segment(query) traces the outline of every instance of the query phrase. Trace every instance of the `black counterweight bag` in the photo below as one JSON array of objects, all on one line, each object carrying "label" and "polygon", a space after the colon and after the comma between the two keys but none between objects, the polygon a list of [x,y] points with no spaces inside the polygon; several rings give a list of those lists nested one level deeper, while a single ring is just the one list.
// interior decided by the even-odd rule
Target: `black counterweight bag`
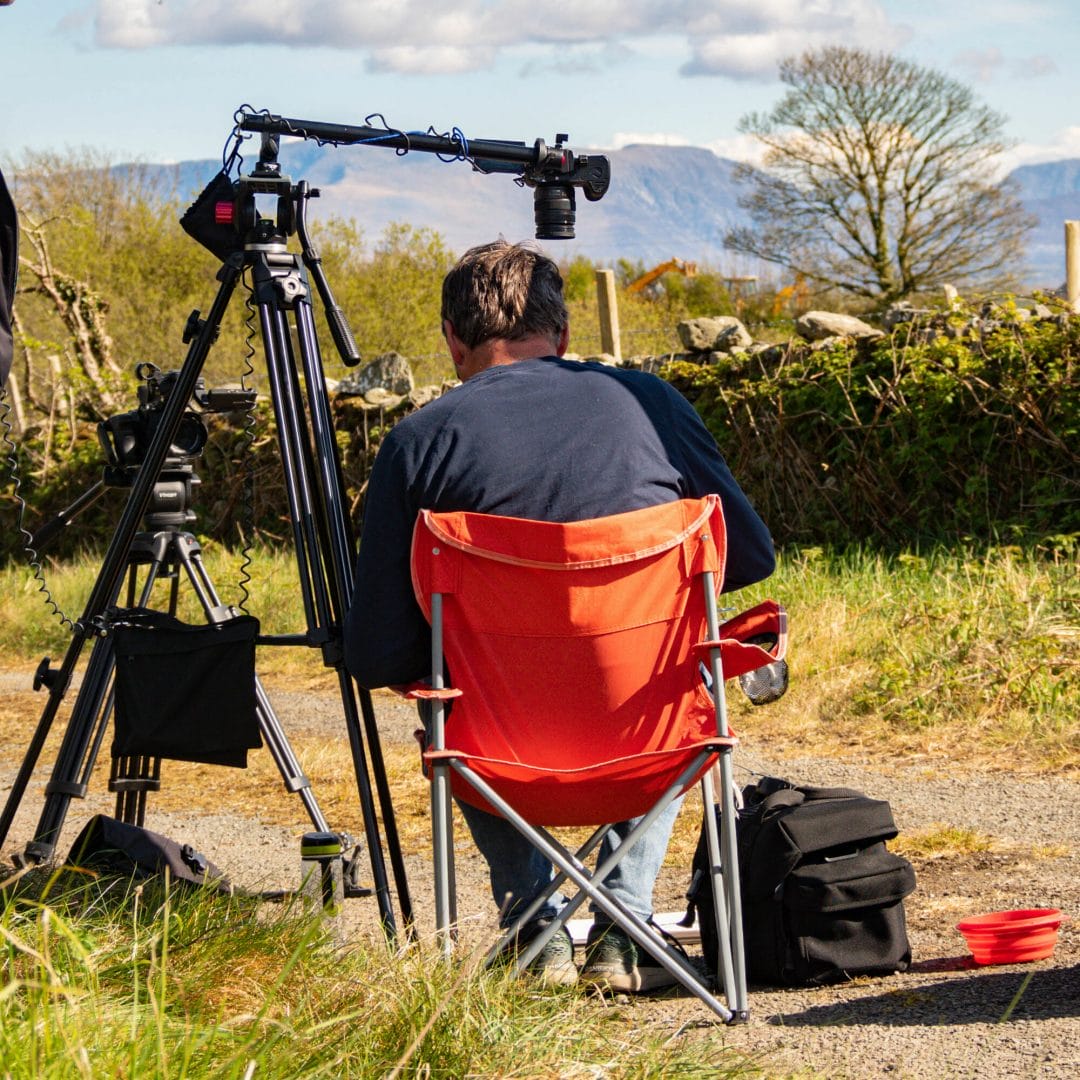
[{"label": "black counterweight bag", "polygon": [[168,873],[173,882],[183,885],[207,886],[225,894],[233,893],[233,886],[217,866],[187,844],[181,844],[158,833],[102,815],[95,815],[89,821],[73,843],[66,866],[91,870],[105,875],[142,880]]},{"label": "black counterweight bag", "polygon": [[255,670],[255,644],[260,624],[254,617],[242,615],[217,624],[189,625],[165,613],[143,609],[115,611],[113,625],[116,697],[113,757],[146,756],[246,768],[247,751],[262,746],[258,724]]},{"label": "black counterweight bag", "polygon": [[[885,843],[898,835],[889,804],[850,789],[801,787],[768,776],[743,791],[743,805],[736,824],[748,976],[751,982],[776,985],[818,985],[866,974],[889,974],[907,969],[911,959],[902,900],[915,889],[914,871],[908,861],[886,849]],[[688,897],[697,911],[706,964],[715,964],[716,936],[706,850],[702,841],[694,858],[694,873]]]}]

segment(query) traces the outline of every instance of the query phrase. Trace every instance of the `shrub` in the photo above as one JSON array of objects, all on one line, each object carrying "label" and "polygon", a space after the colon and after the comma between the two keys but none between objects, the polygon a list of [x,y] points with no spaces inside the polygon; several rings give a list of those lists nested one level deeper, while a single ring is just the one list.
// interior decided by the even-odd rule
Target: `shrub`
[{"label": "shrub", "polygon": [[694,402],[732,468],[780,542],[833,543],[872,541],[895,547],[929,539],[1042,537],[1080,533],[1080,400],[1077,355],[1080,348],[1080,319],[1021,321],[1004,318],[980,326],[968,322],[925,341],[911,324],[876,342],[833,341],[814,346],[793,342],[706,368],[684,362],[668,364],[662,373]]}]

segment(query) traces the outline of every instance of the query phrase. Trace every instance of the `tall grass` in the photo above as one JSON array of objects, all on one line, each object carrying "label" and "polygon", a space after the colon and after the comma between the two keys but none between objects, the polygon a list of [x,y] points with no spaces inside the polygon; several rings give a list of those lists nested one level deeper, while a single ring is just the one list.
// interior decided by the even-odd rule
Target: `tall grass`
[{"label": "tall grass", "polygon": [[300,910],[259,907],[254,899],[113,882],[111,886],[39,879],[17,893],[12,888],[0,911],[0,1073],[6,1077],[259,1078],[427,1076],[742,1076],[758,1071],[724,1046],[722,1036],[680,1040],[636,1026],[626,1011],[563,989],[543,989],[500,972],[481,972],[473,962],[446,965],[432,948],[414,944],[393,954],[380,940],[335,948],[317,920]]},{"label": "tall grass", "polygon": [[882,750],[896,754],[943,755],[1008,766],[1075,770],[1080,764],[1080,579],[1077,544],[1066,541],[1052,550],[999,546],[956,550],[943,548],[888,556],[861,548],[838,553],[812,547],[784,553],[776,576],[750,592],[777,596],[788,608],[791,620],[792,692],[778,704],[761,711],[741,708],[742,722],[794,743],[812,744],[842,753]]},{"label": "tall grass", "polygon": [[[0,1077],[279,1077],[528,1075],[561,1076],[739,1076],[755,1068],[723,1047],[721,1036],[668,1037],[661,1023],[643,1026],[633,1011],[478,970],[467,959],[448,966],[426,942],[392,954],[381,940],[359,940],[342,949],[303,911],[259,905],[254,899],[162,890],[161,886],[51,879],[34,870],[25,881],[7,885],[0,900]],[[811,548],[785,552],[772,580],[724,600],[740,610],[766,594],[784,601],[791,616],[791,691],[779,704],[756,710],[732,693],[733,722],[750,744],[872,758],[913,756],[1064,772],[1080,766],[1080,582],[1076,548],[1038,551],[1004,546],[960,551],[936,550],[888,557],[862,549],[840,553]],[[8,665],[30,666],[44,653],[58,654],[70,640],[69,631],[49,617],[29,573],[12,566],[0,572],[0,653]],[[248,607],[272,631],[300,630],[303,618],[290,555],[262,551],[253,566]],[[88,557],[52,569],[48,581],[60,606],[77,617],[98,571],[98,560]],[[322,668],[310,651],[277,649],[260,661],[286,679]],[[205,557],[224,599],[236,600],[237,557],[211,546]],[[182,614],[199,617],[189,589],[182,589]],[[935,833],[924,844],[957,843]],[[321,783],[317,754],[308,765]]]},{"label": "tall grass", "polygon": [[[847,753],[884,749],[897,753],[965,755],[984,763],[1007,758],[1015,765],[1045,769],[1080,768],[1080,567],[1076,542],[1061,538],[1054,549],[1034,549],[1005,545],[884,555],[861,547],[839,552],[814,547],[783,552],[777,573],[768,581],[725,600],[741,609],[765,594],[783,601],[790,614],[792,690],[780,703],[758,711],[736,703],[738,725],[790,745],[805,744]],[[70,632],[48,615],[36,584],[25,569],[9,567],[0,572],[0,653],[9,664],[30,662],[66,647]],[[303,615],[291,555],[263,550],[252,565],[248,610],[261,618],[265,631],[284,632],[303,629]],[[99,564],[86,556],[54,568],[48,575],[53,594],[68,613],[79,614]],[[285,677],[323,669],[310,650],[275,649],[260,656],[260,671]],[[239,556],[211,545],[206,552],[206,563],[225,601],[238,601]],[[181,614],[202,619],[189,588],[181,588]]]}]

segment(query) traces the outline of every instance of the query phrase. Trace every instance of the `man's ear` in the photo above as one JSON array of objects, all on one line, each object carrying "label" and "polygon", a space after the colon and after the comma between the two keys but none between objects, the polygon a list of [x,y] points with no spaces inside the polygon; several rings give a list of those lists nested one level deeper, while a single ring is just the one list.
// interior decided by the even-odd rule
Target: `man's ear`
[{"label": "man's ear", "polygon": [[568,348],[570,333],[568,322],[563,328],[560,334],[556,348],[556,355],[560,357],[564,356]]},{"label": "man's ear", "polygon": [[457,335],[452,323],[447,318],[442,321],[442,330],[455,368],[460,368],[465,356],[465,346]]}]

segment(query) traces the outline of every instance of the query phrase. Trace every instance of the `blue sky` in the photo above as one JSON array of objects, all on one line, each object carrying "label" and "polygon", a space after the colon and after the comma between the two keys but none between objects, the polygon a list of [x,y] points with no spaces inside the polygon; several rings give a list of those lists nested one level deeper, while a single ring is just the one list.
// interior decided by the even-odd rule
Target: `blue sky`
[{"label": "blue sky", "polygon": [[752,149],[736,131],[737,119],[747,111],[768,109],[783,92],[775,76],[777,59],[812,46],[837,43],[892,51],[968,83],[982,101],[1008,116],[1007,133],[1018,142],[1006,165],[1080,157],[1080,11],[1071,0],[935,0],[425,0],[12,0],[0,9],[0,75],[7,93],[0,121],[0,157],[17,157],[25,150],[97,149],[115,160],[168,161],[218,157],[241,103],[298,118],[360,124],[375,111],[403,130],[460,128],[469,138],[548,139],[565,130],[576,147],[615,148],[633,141],[704,145],[728,157],[753,157]]}]

